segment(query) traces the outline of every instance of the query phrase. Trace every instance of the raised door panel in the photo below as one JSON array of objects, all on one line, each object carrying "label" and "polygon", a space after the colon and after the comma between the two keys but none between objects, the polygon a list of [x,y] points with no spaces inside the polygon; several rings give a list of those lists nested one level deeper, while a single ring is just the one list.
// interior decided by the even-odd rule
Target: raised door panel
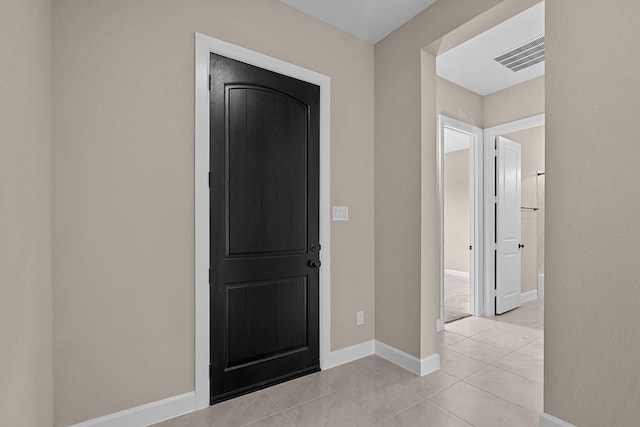
[{"label": "raised door panel", "polygon": [[294,98],[278,92],[261,87],[241,85],[230,85],[226,87],[227,122],[228,176],[227,180],[228,220],[227,252],[229,256],[255,255],[305,251],[307,244],[307,127],[308,107]]}]

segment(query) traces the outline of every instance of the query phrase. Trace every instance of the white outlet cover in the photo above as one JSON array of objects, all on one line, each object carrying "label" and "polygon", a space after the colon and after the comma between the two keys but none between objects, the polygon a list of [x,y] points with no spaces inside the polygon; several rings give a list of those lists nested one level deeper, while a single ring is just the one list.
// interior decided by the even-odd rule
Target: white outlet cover
[{"label": "white outlet cover", "polygon": [[363,325],[364,323],[364,311],[358,311],[356,317],[356,325]]},{"label": "white outlet cover", "polygon": [[349,208],[346,206],[333,206],[333,221],[348,221],[349,219]]}]

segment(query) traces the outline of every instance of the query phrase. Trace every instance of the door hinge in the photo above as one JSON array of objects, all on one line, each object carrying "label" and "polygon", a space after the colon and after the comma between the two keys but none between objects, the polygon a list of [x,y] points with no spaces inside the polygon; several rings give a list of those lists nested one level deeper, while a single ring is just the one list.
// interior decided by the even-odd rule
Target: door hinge
[{"label": "door hinge", "polygon": [[495,298],[497,296],[496,289],[491,289],[491,297]]},{"label": "door hinge", "polygon": [[497,251],[498,249],[498,245],[497,243],[493,243],[492,246],[493,246],[493,250]]}]

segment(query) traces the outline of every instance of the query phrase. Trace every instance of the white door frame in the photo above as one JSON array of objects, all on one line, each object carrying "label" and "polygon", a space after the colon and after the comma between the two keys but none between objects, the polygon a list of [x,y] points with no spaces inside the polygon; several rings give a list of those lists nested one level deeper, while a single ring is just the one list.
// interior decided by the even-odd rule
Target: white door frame
[{"label": "white door frame", "polygon": [[545,113],[484,129],[484,172],[484,221],[485,238],[484,277],[485,288],[484,295],[484,317],[495,317],[495,238],[496,234],[495,223],[495,200],[494,196],[495,184],[495,164],[496,150],[495,141],[496,137],[506,135],[511,133],[545,125]]},{"label": "white door frame", "polygon": [[196,32],[195,37],[195,161],[194,165],[195,193],[195,403],[195,410],[208,407],[210,398],[209,368],[210,358],[210,334],[209,253],[209,137],[209,73],[210,53],[216,53],[240,61],[320,86],[320,240],[321,247],[320,258],[322,265],[319,282],[320,292],[319,296],[320,364],[323,369],[328,367],[330,354],[330,187],[330,77],[318,73]]},{"label": "white door frame", "polygon": [[478,315],[484,312],[483,305],[482,291],[483,287],[481,282],[483,263],[483,251],[477,249],[483,248],[482,241],[483,236],[482,229],[482,198],[483,164],[482,160],[483,152],[483,134],[481,129],[458,120],[439,114],[438,170],[439,206],[439,235],[440,257],[439,261],[440,291],[440,314],[437,324],[437,331],[444,330],[444,184],[444,133],[446,128],[471,135],[469,181],[471,190],[470,194],[470,233],[472,249],[470,260],[470,280],[473,285],[470,294],[470,309],[472,315]]}]

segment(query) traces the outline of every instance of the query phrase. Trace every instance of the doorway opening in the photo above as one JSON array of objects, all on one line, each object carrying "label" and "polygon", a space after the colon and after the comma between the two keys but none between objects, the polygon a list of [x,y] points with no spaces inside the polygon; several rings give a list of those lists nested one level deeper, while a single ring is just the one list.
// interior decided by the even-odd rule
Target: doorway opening
[{"label": "doorway opening", "polygon": [[440,225],[441,270],[440,275],[440,314],[441,324],[450,322],[474,315],[480,311],[477,285],[479,278],[481,247],[481,211],[480,207],[482,174],[482,129],[440,114],[439,151]]},{"label": "doorway opening", "polygon": [[[496,16],[487,15],[486,24],[465,24],[423,50],[423,69],[426,73],[434,65],[436,77],[436,110],[440,115],[439,167],[440,189],[440,317],[437,329],[442,328],[445,321],[467,314],[489,317],[508,311],[543,294],[543,261],[543,248],[538,244],[539,222],[543,223],[543,212],[539,212],[538,199],[531,200],[530,194],[536,195],[536,187],[544,184],[544,165],[538,164],[533,181],[522,176],[521,164],[516,162],[514,155],[506,159],[507,151],[500,153],[496,141],[497,136],[508,137],[512,133],[544,124],[544,114],[530,122],[526,119],[533,112],[544,112],[544,1],[513,15],[496,12]],[[453,118],[463,121],[462,126],[476,126],[481,134],[481,161],[474,174],[480,185],[479,196],[475,199],[480,211],[469,222],[460,220],[460,208],[456,213],[448,201],[444,184],[447,179],[461,178],[463,171],[453,175],[447,171],[447,159],[457,157],[449,152],[446,140],[456,138],[460,131],[445,124]],[[452,295],[459,294],[458,304],[467,304],[461,291],[466,291],[465,275],[469,272],[469,311],[448,317],[446,306]],[[466,228],[452,223],[472,224],[479,218],[480,222],[464,247],[469,251],[468,266],[455,260],[468,258],[451,252],[454,243],[460,248],[461,236],[467,235]],[[508,179],[501,175],[507,162],[513,170]],[[521,185],[525,186],[525,201],[522,200]],[[521,275],[526,275],[526,284],[523,288]],[[521,230],[521,223],[526,225],[526,233]],[[520,150],[516,140],[511,146]],[[524,233],[530,243],[523,242]],[[520,260],[524,252],[527,260]],[[463,156],[461,149],[458,158]]]}]

